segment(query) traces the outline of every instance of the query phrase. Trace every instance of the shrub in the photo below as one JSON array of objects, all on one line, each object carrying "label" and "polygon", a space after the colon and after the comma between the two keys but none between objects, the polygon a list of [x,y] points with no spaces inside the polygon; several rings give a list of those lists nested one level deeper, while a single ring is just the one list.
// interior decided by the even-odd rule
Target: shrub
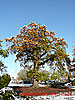
[{"label": "shrub", "polygon": [[75,78],[73,81],[73,86],[75,86]]}]

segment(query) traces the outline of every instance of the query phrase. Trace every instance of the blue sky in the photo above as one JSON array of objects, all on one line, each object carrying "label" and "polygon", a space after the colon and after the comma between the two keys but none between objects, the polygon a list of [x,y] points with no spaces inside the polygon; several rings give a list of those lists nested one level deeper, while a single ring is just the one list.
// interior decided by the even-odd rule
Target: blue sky
[{"label": "blue sky", "polygon": [[[55,31],[56,37],[63,38],[64,38],[66,42],[67,42],[69,47],[68,46],[67,52],[70,56],[72,59],[72,46],[75,45],[75,0],[0,0],[0,38],[3,40],[8,37],[9,38],[18,34],[20,30],[20,29],[23,25],[27,25],[32,21],[36,23],[40,23],[47,26],[47,30],[50,31]],[[13,56],[9,56],[9,57],[3,60],[6,65],[8,66],[8,73],[12,76],[16,76],[16,73],[21,69],[23,68],[19,67],[19,61],[18,63],[14,63],[15,58],[14,54]],[[4,40],[3,44],[3,48],[6,48],[6,44]],[[17,69],[16,67],[17,65]]]}]

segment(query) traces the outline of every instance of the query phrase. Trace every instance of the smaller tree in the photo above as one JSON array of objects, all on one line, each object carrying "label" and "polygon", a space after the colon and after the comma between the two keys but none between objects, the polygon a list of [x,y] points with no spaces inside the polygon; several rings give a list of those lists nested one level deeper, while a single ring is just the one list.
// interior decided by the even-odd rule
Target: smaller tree
[{"label": "smaller tree", "polygon": [[0,40],[0,57],[1,56],[5,58],[6,57],[8,57],[8,52],[7,51],[2,49],[2,44],[1,43],[4,41]]},{"label": "smaller tree", "polygon": [[62,69],[58,70],[58,72],[55,72],[55,70],[51,76],[51,80],[57,80],[62,82],[63,81],[68,81],[68,72],[64,69],[60,68]]},{"label": "smaller tree", "polygon": [[[6,74],[2,74],[4,75],[0,76],[0,89],[7,86],[9,84],[10,80],[11,80],[10,75]],[[4,57],[4,58],[8,56],[7,51],[2,49],[2,47],[1,43],[4,41],[0,40],[0,53],[0,57]],[[0,60],[0,71],[1,73],[5,72],[7,67],[5,66],[1,59]]]},{"label": "smaller tree", "polygon": [[[33,80],[34,70],[30,69],[32,70],[28,70],[22,69],[24,70],[20,70],[20,73],[19,71],[17,79],[19,80],[23,80],[24,81],[28,80],[32,82],[33,82]],[[35,76],[38,82],[39,81],[44,82],[48,80],[49,80],[50,76],[49,77],[50,73],[48,71],[44,70],[38,72],[38,76]]]},{"label": "smaller tree", "polygon": [[23,83],[25,80],[31,80],[31,78],[29,78],[27,72],[28,74],[29,70],[31,70],[32,65],[28,66],[26,65],[24,69],[19,71],[17,75],[18,75],[17,78],[20,82],[22,79]]},{"label": "smaller tree", "polygon": [[[8,55],[7,51],[2,49],[2,44],[1,43],[4,41],[0,40],[0,53],[0,57],[5,57],[3,58],[8,57]],[[0,70],[1,72],[6,71],[6,67],[7,68],[4,64],[0,58]]]},{"label": "smaller tree", "polygon": [[16,75],[18,75],[17,78],[19,80],[23,80],[23,81],[27,79],[27,77],[26,70],[24,68],[23,70],[19,70],[21,71]]},{"label": "smaller tree", "polygon": [[[6,74],[4,74],[0,76],[0,89],[5,87],[8,86],[8,85],[10,81],[11,80],[10,75]],[[2,49],[2,44],[1,46],[2,40],[0,40],[0,57],[4,57],[4,58],[8,56],[7,51]],[[0,60],[0,71],[1,73],[5,72],[7,67],[5,66],[1,59]],[[2,96],[0,99],[1,100],[9,100],[9,93],[8,95],[5,93],[1,92],[0,95],[1,96]],[[13,98],[13,100],[14,100],[14,99]]]}]

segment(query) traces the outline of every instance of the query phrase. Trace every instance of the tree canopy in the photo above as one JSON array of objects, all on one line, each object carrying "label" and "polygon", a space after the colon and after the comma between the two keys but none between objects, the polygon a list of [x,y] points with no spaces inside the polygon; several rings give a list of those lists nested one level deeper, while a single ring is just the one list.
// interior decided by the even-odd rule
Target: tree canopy
[{"label": "tree canopy", "polygon": [[8,49],[9,53],[16,54],[16,58],[15,63],[18,60],[20,62],[20,66],[26,67],[24,66],[30,62],[32,62],[34,66],[34,71],[35,75],[34,76],[37,74],[40,67],[41,66],[42,66],[46,63],[50,64],[51,66],[54,63],[56,67],[60,68],[61,67],[66,63],[68,65],[70,62],[69,56],[70,55],[66,54],[66,49],[68,46],[69,45],[65,42],[64,38],[59,38],[55,37],[55,33],[51,31],[47,31],[47,29],[45,25],[41,25],[40,23],[36,24],[33,22],[31,22],[28,26],[27,28],[27,26],[23,26],[20,31],[20,32],[16,37],[12,36],[11,38],[6,38],[5,41],[6,41],[8,45]]}]

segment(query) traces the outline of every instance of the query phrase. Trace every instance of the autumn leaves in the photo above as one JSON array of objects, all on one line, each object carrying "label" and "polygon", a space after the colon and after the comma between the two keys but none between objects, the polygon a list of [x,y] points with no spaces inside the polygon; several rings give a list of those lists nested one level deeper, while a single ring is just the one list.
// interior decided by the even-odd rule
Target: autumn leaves
[{"label": "autumn leaves", "polygon": [[[12,36],[11,38],[7,38],[4,40],[8,43],[12,43],[10,44],[8,44],[8,51],[11,51],[12,53],[16,53],[17,60],[18,60],[23,63],[25,64],[29,61],[33,61],[31,62],[35,63],[33,62],[37,63],[37,66],[41,65],[39,66],[43,65],[49,61],[51,62],[50,60],[53,59],[52,62],[58,63],[57,64],[60,66],[61,65],[64,60],[65,62],[65,57],[69,57],[68,56],[66,53],[66,49],[68,46],[69,45],[65,42],[64,38],[59,38],[55,37],[55,33],[51,31],[50,32],[48,31],[47,30],[45,25],[40,25],[40,23],[36,24],[33,22],[31,22],[28,26],[27,28],[27,26],[23,26],[21,29],[19,34],[14,37]],[[23,54],[22,56],[20,55]],[[22,61],[21,59],[22,57]]]}]

